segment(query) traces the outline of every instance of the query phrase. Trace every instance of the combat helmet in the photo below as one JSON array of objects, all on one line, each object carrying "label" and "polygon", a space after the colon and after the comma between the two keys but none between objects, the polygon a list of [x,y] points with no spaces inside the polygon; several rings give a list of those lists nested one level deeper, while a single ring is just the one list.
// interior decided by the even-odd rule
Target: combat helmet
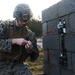
[{"label": "combat helmet", "polygon": [[23,4],[18,4],[15,8],[13,13],[13,17],[17,19],[19,19],[23,21],[27,21],[28,20],[32,17],[32,13],[29,6],[27,4],[21,3]]}]

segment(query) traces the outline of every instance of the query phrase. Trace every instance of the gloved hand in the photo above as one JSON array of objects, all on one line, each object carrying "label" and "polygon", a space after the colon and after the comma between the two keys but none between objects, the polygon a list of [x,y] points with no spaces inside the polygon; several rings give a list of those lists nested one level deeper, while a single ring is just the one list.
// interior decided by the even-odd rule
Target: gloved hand
[{"label": "gloved hand", "polygon": [[27,41],[26,46],[25,44],[25,49],[27,49],[27,53],[31,53],[33,48],[33,45],[31,41]]}]

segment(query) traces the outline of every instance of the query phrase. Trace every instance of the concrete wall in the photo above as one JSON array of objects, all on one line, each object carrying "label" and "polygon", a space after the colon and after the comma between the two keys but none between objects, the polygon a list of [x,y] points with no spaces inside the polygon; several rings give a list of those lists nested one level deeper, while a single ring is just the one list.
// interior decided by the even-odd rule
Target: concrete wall
[{"label": "concrete wall", "polygon": [[[43,41],[44,57],[44,67],[45,71],[44,69],[45,74],[50,75],[75,75],[75,0],[62,0],[62,1],[42,11],[42,26],[43,32],[42,30],[43,36]],[[65,67],[61,67],[59,63],[60,49],[61,49],[60,42],[60,38],[58,33],[57,24],[59,23],[59,19],[65,19],[66,23],[66,32],[67,30],[65,37],[65,47],[67,50],[67,59],[68,63],[66,64],[69,66]]]}]

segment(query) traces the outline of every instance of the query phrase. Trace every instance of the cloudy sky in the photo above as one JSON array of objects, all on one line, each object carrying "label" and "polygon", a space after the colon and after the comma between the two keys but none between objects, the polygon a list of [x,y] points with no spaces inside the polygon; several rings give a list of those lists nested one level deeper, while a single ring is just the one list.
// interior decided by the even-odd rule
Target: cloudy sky
[{"label": "cloudy sky", "polygon": [[60,1],[62,0],[0,0],[0,19],[5,19],[3,20],[9,19],[13,19],[13,11],[16,5],[20,3],[25,3],[29,4],[30,8],[31,7],[34,17],[37,18],[39,15],[41,18],[42,11],[47,8]]}]

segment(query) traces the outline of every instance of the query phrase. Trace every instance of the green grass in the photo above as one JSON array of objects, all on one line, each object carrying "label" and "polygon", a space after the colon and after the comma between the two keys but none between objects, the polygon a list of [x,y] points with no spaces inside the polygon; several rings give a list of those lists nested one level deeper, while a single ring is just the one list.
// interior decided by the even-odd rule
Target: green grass
[{"label": "green grass", "polygon": [[41,48],[39,48],[40,53],[38,59],[34,62],[27,61],[29,60],[27,59],[25,63],[29,65],[29,67],[30,71],[34,74],[42,74],[43,72],[43,68],[44,70],[43,65],[43,49]]}]

